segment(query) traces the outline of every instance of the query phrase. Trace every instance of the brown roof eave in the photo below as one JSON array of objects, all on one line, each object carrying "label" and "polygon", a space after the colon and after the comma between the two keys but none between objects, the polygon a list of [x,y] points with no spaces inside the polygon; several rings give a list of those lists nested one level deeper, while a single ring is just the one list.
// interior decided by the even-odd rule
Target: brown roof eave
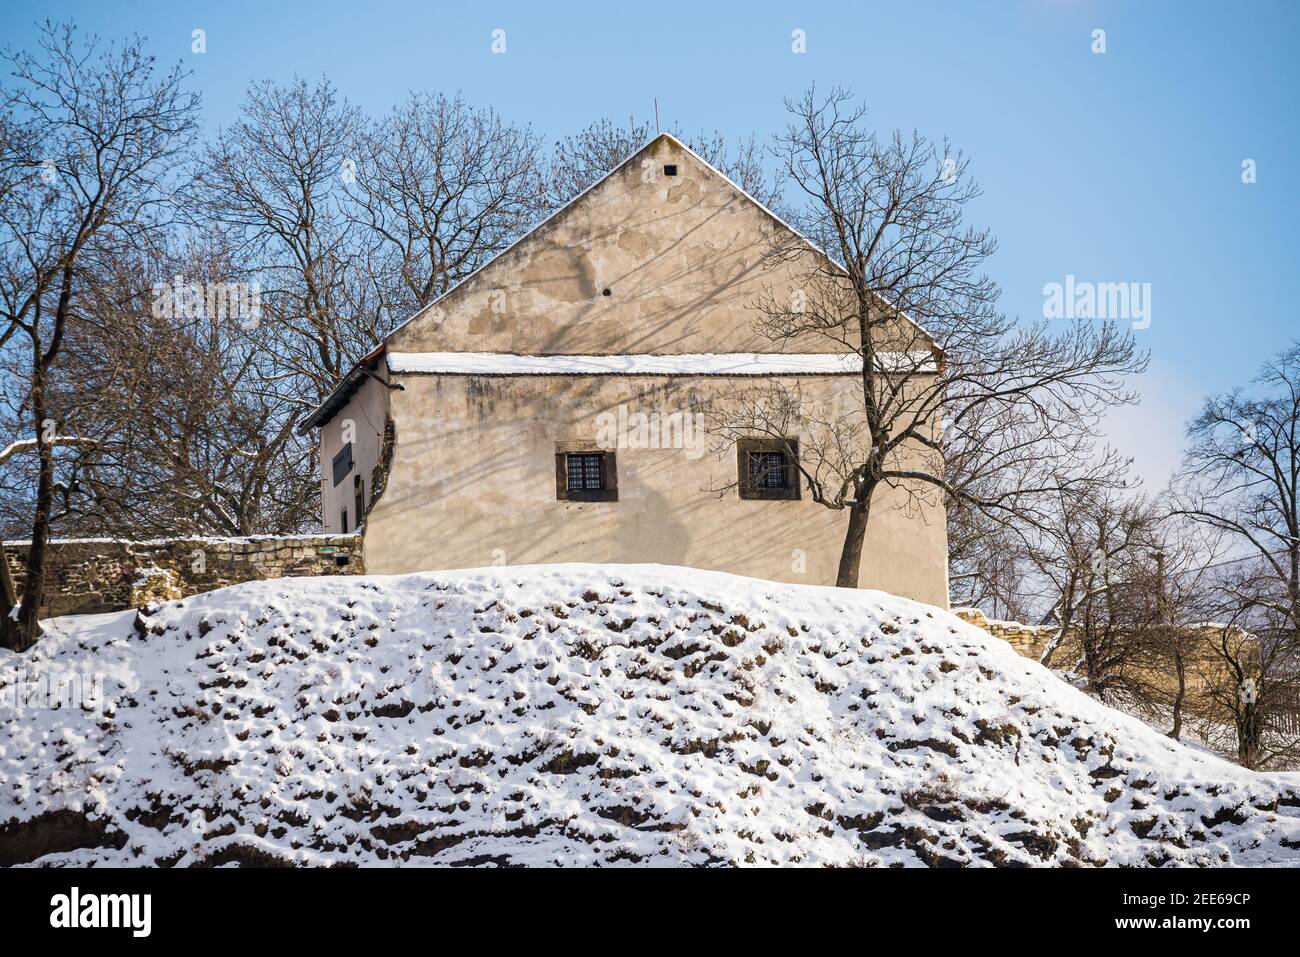
[{"label": "brown roof eave", "polygon": [[303,418],[296,428],[297,434],[304,435],[314,428],[320,428],[327,424],[334,416],[350,399],[367,377],[376,370],[385,352],[385,346],[380,345],[359,360],[335,386],[322,402]]}]

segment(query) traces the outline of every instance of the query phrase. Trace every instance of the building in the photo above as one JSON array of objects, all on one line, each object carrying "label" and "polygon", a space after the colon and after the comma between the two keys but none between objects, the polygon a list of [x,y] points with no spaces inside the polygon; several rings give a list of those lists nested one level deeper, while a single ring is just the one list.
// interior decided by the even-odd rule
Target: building
[{"label": "building", "polygon": [[[349,532],[364,521],[365,566],[370,573],[549,562],[656,562],[808,584],[833,584],[848,516],[810,501],[788,456],[799,436],[784,449],[757,438],[723,443],[702,413],[775,376],[819,401],[853,407],[856,354],[787,353],[754,328],[755,298],[783,282],[782,266],[769,256],[773,234],[793,235],[777,217],[671,135],[662,134],[471,276],[399,326],[356,366],[302,425],[320,430],[324,529]],[[947,606],[947,542],[942,501],[908,502],[903,490],[881,488],[874,501],[859,583]]]}]

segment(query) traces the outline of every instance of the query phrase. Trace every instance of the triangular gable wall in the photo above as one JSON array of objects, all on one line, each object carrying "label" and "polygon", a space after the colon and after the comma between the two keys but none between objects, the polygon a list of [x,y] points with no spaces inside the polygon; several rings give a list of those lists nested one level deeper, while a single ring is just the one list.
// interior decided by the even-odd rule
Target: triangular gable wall
[{"label": "triangular gable wall", "polygon": [[[754,302],[766,291],[794,285],[790,266],[772,266],[767,258],[774,230],[790,233],[770,212],[669,134],[662,134],[522,239],[392,333],[386,341],[392,351],[461,351],[551,354],[761,352],[788,351],[754,331]],[[675,165],[675,177],[665,171]]]}]

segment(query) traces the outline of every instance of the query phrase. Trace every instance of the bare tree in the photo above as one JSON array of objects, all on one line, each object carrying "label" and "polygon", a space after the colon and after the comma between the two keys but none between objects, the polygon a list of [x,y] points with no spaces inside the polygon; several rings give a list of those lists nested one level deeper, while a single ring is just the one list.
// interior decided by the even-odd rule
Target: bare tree
[{"label": "bare tree", "polygon": [[362,116],[324,79],[313,86],[300,79],[284,87],[266,81],[250,87],[239,120],[214,138],[201,157],[192,196],[192,212],[196,225],[217,222],[233,240],[237,252],[261,287],[264,344],[278,355],[280,394],[301,409],[312,408],[378,339],[383,312],[377,301],[358,301],[346,279],[359,267],[359,251],[346,210],[346,180],[355,175]]},{"label": "bare tree", "polygon": [[1226,536],[1236,558],[1219,583],[1220,617],[1234,627],[1225,629],[1217,649],[1233,681],[1216,689],[1217,699],[1236,726],[1241,760],[1252,767],[1278,759],[1293,751],[1300,728],[1294,728],[1300,675],[1300,455],[1300,346],[1297,342],[1263,364],[1250,393],[1243,389],[1209,398],[1187,432],[1190,443],[1178,482],[1178,513]]},{"label": "bare tree", "polygon": [[[201,229],[219,228],[229,240],[229,259],[238,265],[238,277],[260,284],[260,317],[255,333],[208,329],[201,334],[207,359],[229,373],[216,379],[216,400],[230,415],[213,414],[201,401],[195,407],[201,418],[221,423],[222,441],[204,444],[205,464],[189,472],[205,481],[188,487],[204,497],[198,514],[218,527],[284,531],[305,520],[318,493],[313,455],[292,432],[292,420],[314,405],[397,321],[446,290],[510,243],[545,207],[539,147],[533,132],[508,125],[491,110],[475,110],[458,97],[416,95],[379,122],[371,124],[324,79],[313,86],[299,79],[284,87],[262,82],[249,89],[241,118],[203,151],[192,193],[192,225]],[[220,464],[222,446],[246,460]],[[235,362],[241,349],[249,351],[246,363]]]},{"label": "bare tree", "polygon": [[1300,346],[1299,342],[1265,363],[1255,380],[1259,394],[1251,396],[1240,390],[1208,399],[1188,431],[1190,443],[1180,481],[1180,514],[1233,536],[1240,551],[1258,559],[1262,572],[1248,579],[1256,593],[1250,601],[1280,616],[1294,632],[1300,632],[1300,455]]},{"label": "bare tree", "polygon": [[[962,225],[965,206],[980,194],[963,156],[916,135],[881,138],[865,127],[865,109],[848,106],[852,94],[838,89],[821,102],[812,90],[787,106],[794,119],[775,148],[797,202],[787,209],[799,234],[775,230],[772,264],[785,264],[795,275],[789,287],[770,287],[757,304],[760,332],[793,350],[855,353],[861,363],[852,403],[811,402],[799,386],[778,382],[750,389],[717,416],[717,426],[728,441],[754,434],[779,442],[799,432],[798,468],[814,502],[849,514],[836,584],[855,587],[873,500],[882,485],[902,489],[909,505],[947,495],[990,514],[1031,522],[1045,490],[1116,483],[1117,457],[1094,452],[1099,414],[1132,398],[1123,377],[1146,367],[1130,333],[1108,323],[1074,322],[1056,333],[1045,323],[1019,324],[997,311],[998,288],[981,270],[996,246],[989,233]],[[945,473],[944,449],[964,451],[967,481],[959,487]],[[808,242],[826,255],[809,255]]]},{"label": "bare tree", "polygon": [[546,207],[543,165],[538,138],[527,128],[512,127],[491,109],[475,109],[458,96],[418,94],[362,133],[355,168],[343,181],[353,202],[349,214],[360,229],[356,240],[367,248],[357,279],[373,282],[372,296],[384,304],[388,326],[428,303],[500,252],[531,225]]},{"label": "bare tree", "polygon": [[39,634],[39,613],[43,601],[51,509],[56,490],[55,456],[62,410],[52,403],[51,385],[71,326],[97,261],[146,238],[169,177],[193,128],[197,97],[182,92],[179,68],[159,76],[138,39],[106,47],[94,38],[79,42],[72,27],[45,24],[37,52],[6,53],[15,82],[5,95],[4,111],[13,119],[3,140],[6,154],[0,165],[9,181],[0,204],[0,245],[4,250],[0,278],[0,349],[12,344],[28,358],[22,401],[37,461],[31,541],[26,566],[26,591],[18,618],[18,634],[9,636],[19,651],[31,645]]},{"label": "bare tree", "polygon": [[277,360],[263,347],[259,303],[244,279],[248,274],[222,233],[211,231],[190,236],[178,249],[163,248],[150,255],[125,261],[88,296],[81,323],[83,345],[71,354],[67,371],[80,388],[102,394],[95,410],[114,414],[119,423],[107,454],[99,456],[83,477],[84,503],[73,515],[80,531],[147,536],[186,534],[246,535],[295,532],[312,525],[315,512],[314,450],[295,431],[297,405],[282,399],[276,386]]},{"label": "bare tree", "polygon": [[[292,423],[321,400],[382,333],[387,312],[365,261],[367,247],[349,211],[348,187],[357,174],[364,118],[326,79],[311,84],[299,78],[284,86],[265,81],[248,88],[240,118],[205,147],[197,164],[193,189],[183,198],[195,229],[221,229],[242,282],[257,286],[260,313],[254,333],[243,337],[230,327],[195,330],[188,344],[227,372],[216,388],[223,411],[215,437],[187,450],[175,464],[197,480],[185,486],[202,500],[201,516],[221,528],[271,527],[285,532],[311,512],[319,494],[314,450],[304,450],[292,431]],[[161,437],[184,423],[155,421],[153,426]],[[280,499],[275,518],[264,509],[273,491]],[[236,459],[222,463],[223,441],[231,441],[225,454]],[[246,362],[239,362],[240,350],[250,350]]]},{"label": "bare tree", "polygon": [[[57,423],[46,433],[55,477],[47,515],[49,532],[89,533],[95,522],[85,520],[96,512],[89,487],[94,476],[120,454],[120,431],[127,423],[133,398],[139,394],[135,356],[128,365],[100,353],[88,331],[88,306],[104,289],[103,270],[84,264],[82,291],[64,331],[57,362],[47,373],[43,386],[47,408],[57,409]],[[0,529],[16,534],[29,528],[42,464],[38,453],[38,438],[30,436],[27,356],[13,349],[0,359],[6,382],[0,389],[0,432],[8,443],[0,452]],[[131,343],[136,354],[149,351],[149,342]]]},{"label": "bare tree", "polygon": [[949,543],[949,590],[953,605],[979,608],[995,619],[1025,621],[1030,617],[1033,599],[1033,584],[1028,578],[1021,540],[1006,523],[993,520],[977,509],[953,507],[947,511],[947,535]]},{"label": "bare tree", "polygon": [[1165,611],[1156,584],[1162,569],[1155,529],[1159,516],[1148,501],[1118,491],[1089,489],[1081,492],[1068,490],[1056,496],[1057,507],[1050,520],[1035,525],[1026,549],[1037,580],[1050,587],[1053,603],[1044,621],[1056,627],[1042,654],[1041,663],[1050,666],[1063,650],[1073,658],[1066,666],[1083,681],[1086,689],[1101,699],[1142,704],[1151,699],[1150,670],[1146,666],[1150,644]]},{"label": "bare tree", "polygon": [[1132,625],[1137,629],[1141,666],[1153,676],[1144,695],[1135,700],[1136,709],[1150,719],[1170,719],[1169,738],[1181,739],[1188,715],[1205,713],[1204,687],[1205,675],[1222,670],[1213,649],[1213,629],[1206,624],[1217,614],[1216,591],[1217,571],[1228,546],[1225,534],[1190,522],[1180,515],[1161,514],[1153,508],[1153,520],[1148,527],[1151,564],[1132,563],[1135,601],[1147,613],[1139,613]]},{"label": "bare tree", "polygon": [[[1297,694],[1300,690],[1300,671],[1297,664],[1297,650],[1291,624],[1274,602],[1258,602],[1259,590],[1271,577],[1258,561],[1235,565],[1225,579],[1220,593],[1224,614],[1214,626],[1213,662],[1200,670],[1208,708],[1201,725],[1203,738],[1220,747],[1235,745],[1238,761],[1245,767],[1293,769],[1300,760],[1300,715],[1297,711]],[[1229,740],[1221,732],[1225,727],[1232,732]]]},{"label": "bare tree", "polygon": [[[1041,583],[1031,579],[1032,564],[1028,560],[1027,528],[1014,521],[1014,515],[997,514],[972,506],[970,501],[996,494],[1001,476],[981,473],[982,452],[972,445],[949,442],[944,447],[946,480],[955,488],[970,489],[970,497],[947,496],[945,513],[949,551],[949,596],[953,603],[981,608],[995,618],[1024,621],[1041,616]],[[1050,502],[1037,508],[1040,516],[1050,513]],[[1026,462],[1026,469],[1034,469],[1034,463]]]}]

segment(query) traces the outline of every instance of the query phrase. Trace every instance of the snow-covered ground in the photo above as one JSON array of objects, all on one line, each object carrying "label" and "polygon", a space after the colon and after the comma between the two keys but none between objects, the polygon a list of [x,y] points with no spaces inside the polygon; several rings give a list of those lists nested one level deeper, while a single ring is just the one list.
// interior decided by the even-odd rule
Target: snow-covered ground
[{"label": "snow-covered ground", "polygon": [[[48,864],[348,863],[367,864],[799,864],[803,865],[1162,864],[1243,865],[1300,863],[1300,775],[1258,775],[1172,741],[1132,717],[1098,704],[997,639],[941,610],[878,592],[787,585],[687,569],[647,566],[558,565],[382,577],[288,579],[240,585],[133,614],[57,618],[37,648],[23,656],[0,654],[0,861]],[[23,707],[14,690],[62,670],[102,676],[104,709]]]}]

